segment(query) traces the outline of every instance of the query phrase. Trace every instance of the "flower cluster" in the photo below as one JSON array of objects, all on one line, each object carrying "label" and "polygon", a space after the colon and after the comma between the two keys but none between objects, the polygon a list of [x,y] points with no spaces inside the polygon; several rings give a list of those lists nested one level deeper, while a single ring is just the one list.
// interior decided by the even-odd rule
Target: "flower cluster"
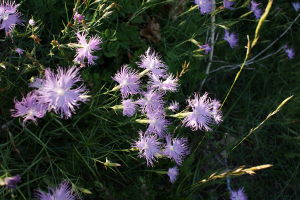
[{"label": "flower cluster", "polygon": [[[168,92],[176,92],[179,86],[179,82],[178,78],[169,73],[167,65],[162,60],[160,56],[154,51],[149,48],[140,58],[140,62],[137,62],[138,67],[144,70],[138,74],[138,70],[134,70],[125,65],[111,78],[119,84],[112,91],[120,90],[122,98],[122,105],[114,108],[123,108],[123,116],[134,116],[138,110],[140,115],[147,118],[135,120],[140,123],[147,124],[147,130],[139,132],[139,138],[132,146],[139,151],[139,157],[145,158],[148,166],[153,166],[156,161],[160,158],[168,158],[180,166],[185,158],[190,153],[187,138],[175,137],[170,134],[168,128],[172,121],[168,117],[183,118],[183,125],[190,127],[194,130],[211,130],[211,125],[220,123],[222,120],[222,114],[220,110],[220,103],[216,100],[211,100],[206,93],[202,96],[195,94],[195,98],[188,100],[188,107],[192,107],[192,112],[185,111],[174,114],[179,108],[179,103],[175,101],[166,102],[165,97]],[[178,166],[169,169],[168,174],[172,183],[174,182],[179,171]],[[205,45],[202,47],[209,51],[209,46]],[[145,82],[146,86],[141,85]]]},{"label": "flower cluster", "polygon": [[81,80],[79,73],[79,69],[75,67],[71,67],[68,69],[64,69],[60,67],[55,72],[49,69],[45,69],[45,77],[41,79],[37,78],[30,86],[36,89],[29,93],[19,101],[15,100],[15,109],[12,110],[12,117],[22,117],[24,123],[29,120],[36,122],[36,118],[41,118],[45,116],[46,112],[53,111],[58,114],[63,118],[69,118],[75,112],[75,108],[78,107],[80,102],[85,102],[88,100],[87,89],[82,85],[77,85]]}]

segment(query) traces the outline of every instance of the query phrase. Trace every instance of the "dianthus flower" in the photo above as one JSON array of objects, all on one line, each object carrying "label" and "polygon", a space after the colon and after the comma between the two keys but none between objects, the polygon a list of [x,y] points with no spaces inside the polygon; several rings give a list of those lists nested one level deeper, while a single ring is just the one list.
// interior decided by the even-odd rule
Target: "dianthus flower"
[{"label": "dianthus flower", "polygon": [[155,112],[161,110],[163,110],[163,107],[164,103],[162,94],[160,92],[152,90],[149,91],[144,93],[144,97],[138,100],[137,103],[138,104],[140,105],[142,112],[150,113]]},{"label": "dianthus flower", "polygon": [[240,190],[235,191],[231,191],[230,196],[230,200],[246,200],[248,199],[245,193],[244,194],[244,189],[242,188],[238,189]]},{"label": "dianthus flower", "polygon": [[149,48],[148,48],[144,55],[141,56],[141,61],[137,63],[140,68],[146,69],[150,71],[153,74],[160,77],[164,77],[166,72],[167,67],[162,61],[159,55],[153,50],[153,51]]},{"label": "dianthus flower", "polygon": [[202,96],[198,95],[200,94],[195,94],[193,100],[191,97],[188,101],[189,106],[192,108],[192,112],[188,113],[188,114],[183,120],[183,124],[186,126],[190,127],[194,130],[203,130],[207,131],[211,130],[210,126],[214,123],[219,123],[221,120],[221,118],[217,118],[215,119],[216,116],[221,116],[221,111],[217,111],[215,110],[218,106],[214,105],[217,103],[212,103],[210,98],[208,98],[208,94],[206,93]]},{"label": "dianthus flower", "polygon": [[96,50],[100,50],[100,48],[99,46],[102,42],[100,37],[96,36],[90,37],[88,41],[87,40],[86,38],[87,34],[83,33],[84,34],[77,33],[78,43],[79,46],[76,50],[76,56],[74,60],[74,62],[81,63],[81,64],[85,62],[86,58],[87,60],[88,65],[92,65],[96,63],[94,61],[98,58],[97,56],[93,56],[92,53]]},{"label": "dianthus flower", "polygon": [[178,110],[179,108],[179,103],[175,101],[172,101],[168,107],[167,109],[168,109],[174,112]]},{"label": "dianthus flower", "polygon": [[164,78],[166,80],[160,80],[162,79],[158,76],[154,75],[151,76],[151,79],[149,83],[150,88],[155,89],[157,89],[161,91],[173,91],[173,92],[177,90],[178,86],[178,78],[175,77],[171,74],[170,74]]},{"label": "dianthus flower", "polygon": [[298,12],[300,9],[300,2],[292,2],[292,5],[295,11]]},{"label": "dianthus flower", "polygon": [[207,14],[212,12],[213,10],[213,4],[212,0],[195,0],[194,2],[197,6],[198,4],[199,9],[202,15],[203,14]]},{"label": "dianthus flower", "polygon": [[288,46],[285,46],[284,49],[285,49],[285,53],[286,53],[289,59],[293,59],[295,55],[294,49],[292,48],[288,48]]},{"label": "dianthus flower", "polygon": [[134,103],[132,99],[125,99],[127,100],[122,100],[123,110],[123,115],[126,116],[130,117],[134,115],[136,111],[136,106],[135,101]]},{"label": "dianthus flower", "polygon": [[161,150],[160,146],[161,144],[158,140],[156,135],[150,134],[146,134],[146,135],[141,132],[139,132],[139,140],[134,143],[133,147],[134,147],[138,148],[139,152],[139,157],[143,157],[146,159],[148,167],[149,166],[153,166],[153,162],[156,161],[156,157],[159,153]]},{"label": "dianthus flower", "polygon": [[223,4],[224,8],[226,8],[231,10],[235,9],[231,7],[236,3],[232,0],[223,0]]},{"label": "dianthus flower", "polygon": [[9,177],[4,178],[3,183],[8,189],[15,189],[18,182],[19,183],[21,180],[21,176],[19,175],[15,175],[17,176]]},{"label": "dianthus flower", "polygon": [[60,114],[62,118],[69,118],[75,112],[75,108],[79,106],[79,102],[86,102],[88,99],[87,90],[83,85],[77,86],[76,84],[82,80],[79,76],[79,69],[75,67],[72,67],[66,70],[60,67],[59,67],[56,73],[47,68],[45,71],[45,78],[42,82],[42,84],[37,91],[39,98],[41,102],[49,104],[50,109],[53,109],[56,113]]},{"label": "dianthus flower", "polygon": [[77,12],[76,12],[73,17],[74,21],[79,21],[77,22],[82,23],[84,19],[84,16],[80,14]]},{"label": "dianthus flower", "polygon": [[223,121],[222,118],[222,113],[220,109],[221,104],[220,103],[220,102],[214,99],[214,100],[211,101],[212,109],[212,115],[216,123],[217,124],[218,124]]},{"label": "dianthus flower", "polygon": [[129,94],[131,95],[136,94],[140,92],[139,83],[140,85],[140,79],[138,74],[135,70],[131,69],[126,65],[125,65],[119,70],[121,71],[117,72],[113,78],[116,82],[118,82],[121,88],[120,90],[123,97],[126,98]]},{"label": "dianthus flower", "polygon": [[0,29],[4,29],[6,33],[6,35],[10,35],[12,31],[16,25],[21,25],[23,21],[21,18],[21,15],[17,10],[20,4],[15,4],[15,1],[11,1],[7,0],[6,1],[2,1],[0,4]]},{"label": "dianthus flower", "polygon": [[178,167],[176,166],[172,168],[170,168],[168,169],[168,173],[167,173],[170,179],[170,182],[173,183],[175,182],[179,173]]},{"label": "dianthus flower", "polygon": [[39,98],[36,94],[35,92],[31,92],[27,94],[25,98],[24,96],[21,101],[19,101],[15,100],[15,109],[12,109],[12,117],[20,117],[24,118],[23,122],[25,123],[26,121],[31,120],[36,123],[36,119],[44,117],[48,109],[48,104],[46,103],[41,103],[39,102]]},{"label": "dianthus flower", "polygon": [[36,194],[36,198],[38,198],[40,200],[75,200],[76,198],[74,193],[68,182],[62,182],[58,187],[54,188],[50,188],[48,192],[48,193],[43,192],[41,191],[37,191]]},{"label": "dianthus flower", "polygon": [[224,40],[226,40],[229,44],[231,48],[235,48],[234,47],[238,46],[238,39],[236,35],[237,34],[231,33],[228,32],[230,31],[225,30]]},{"label": "dianthus flower", "polygon": [[177,165],[181,165],[183,160],[189,153],[189,151],[186,138],[173,138],[173,139],[169,136],[167,136],[166,139],[167,145],[166,143],[165,148],[162,153],[162,154],[175,161]]},{"label": "dianthus flower", "polygon": [[157,110],[158,111],[148,112],[147,115],[149,121],[149,125],[147,130],[146,133],[154,133],[158,135],[160,137],[164,137],[164,134],[167,128],[168,122],[166,119],[163,111]]},{"label": "dianthus flower", "polygon": [[20,48],[16,48],[15,51],[15,52],[19,54],[19,56],[23,54],[24,52],[24,50]]},{"label": "dianthus flower", "polygon": [[260,8],[259,7],[260,3],[256,3],[256,2],[252,0],[251,3],[251,9],[250,7],[251,10],[254,14],[257,20],[258,19],[261,17],[262,13],[262,9]]},{"label": "dianthus flower", "polygon": [[207,44],[203,44],[205,45],[200,45],[199,47],[200,49],[205,51],[205,54],[207,54],[211,51],[211,47]]}]

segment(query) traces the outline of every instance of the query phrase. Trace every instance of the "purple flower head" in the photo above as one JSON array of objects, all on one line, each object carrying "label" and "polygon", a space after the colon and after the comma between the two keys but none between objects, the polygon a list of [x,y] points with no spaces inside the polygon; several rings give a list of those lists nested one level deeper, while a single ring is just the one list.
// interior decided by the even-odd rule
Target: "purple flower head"
[{"label": "purple flower head", "polygon": [[19,17],[21,17],[21,15],[17,10],[17,9],[19,6],[19,4],[15,4],[15,1],[11,1],[7,0],[8,1],[1,1],[0,6],[0,29],[4,29],[6,33],[6,35],[10,35],[12,31],[17,24],[20,25],[22,25],[23,20]]},{"label": "purple flower head", "polygon": [[298,12],[300,9],[300,2],[292,2],[292,5],[295,11]]},{"label": "purple flower head", "polygon": [[123,115],[126,116],[130,117],[134,115],[136,111],[136,106],[135,101],[134,103],[132,99],[127,99],[122,101],[123,109]]},{"label": "purple flower head", "polygon": [[58,187],[54,188],[50,188],[48,192],[48,193],[43,192],[41,191],[37,191],[36,196],[39,200],[75,200],[76,198],[76,196],[72,190],[72,189],[69,183],[67,182],[62,182]]},{"label": "purple flower head", "polygon": [[284,48],[285,49],[285,53],[286,53],[289,59],[293,59],[295,55],[294,49],[292,48],[288,48],[288,47],[286,44]]},{"label": "purple flower head", "polygon": [[235,191],[231,191],[230,196],[230,200],[246,200],[248,199],[245,193],[244,194],[244,189],[242,188],[238,189],[240,190]]},{"label": "purple flower head", "polygon": [[162,61],[160,57],[155,51],[151,51],[151,50],[152,49],[148,48],[144,55],[141,56],[141,61],[137,63],[140,68],[147,69],[153,74],[160,77],[164,77],[166,72],[167,67]]},{"label": "purple flower head", "polygon": [[214,99],[214,100],[211,101],[212,111],[212,115],[216,124],[218,124],[223,121],[222,116],[223,118],[222,113],[220,109],[220,105],[221,106],[220,102]]},{"label": "purple flower head", "polygon": [[237,35],[233,33],[229,33],[229,31],[225,30],[224,40],[226,40],[229,44],[231,48],[233,48],[237,46],[238,46],[238,40]]},{"label": "purple flower head", "polygon": [[15,51],[15,52],[19,54],[19,56],[23,54],[24,52],[24,50],[20,48],[16,48]]},{"label": "purple flower head", "polygon": [[164,104],[163,97],[162,93],[161,93],[157,91],[151,90],[145,93],[144,92],[144,97],[138,100],[137,103],[138,104],[139,104],[143,113],[149,113],[156,112],[163,109]]},{"label": "purple flower head", "polygon": [[168,123],[169,124],[165,117],[164,112],[160,111],[155,111],[157,112],[149,112],[148,111],[147,116],[149,120],[149,124],[148,128],[146,132],[148,134],[154,133],[158,135],[160,138],[164,137],[164,134],[167,128]]},{"label": "purple flower head", "polygon": [[224,8],[226,8],[231,10],[235,9],[231,7],[236,3],[232,0],[223,0],[223,4]]},{"label": "purple flower head", "polygon": [[134,143],[133,147],[134,147],[138,148],[139,152],[139,157],[143,157],[146,159],[148,167],[149,166],[153,166],[153,162],[156,161],[156,157],[159,153],[161,150],[160,146],[161,144],[158,140],[156,135],[148,134],[146,134],[146,135],[141,132],[139,132],[139,140]]},{"label": "purple flower head", "polygon": [[126,65],[122,66],[120,70],[118,73],[117,72],[113,78],[116,82],[118,82],[121,88],[120,90],[123,97],[124,98],[128,97],[129,94],[134,95],[132,94],[136,94],[140,92],[139,83],[140,85],[140,79],[137,72],[135,70],[131,69]]},{"label": "purple flower head", "polygon": [[44,103],[40,103],[39,101],[39,97],[37,96],[35,92],[29,92],[26,97],[23,97],[21,101],[19,101],[15,100],[15,109],[12,109],[12,117],[20,117],[24,118],[23,123],[24,123],[29,120],[31,120],[36,123],[36,119],[38,118],[42,118],[46,114],[48,107],[48,105]]},{"label": "purple flower head", "polygon": [[9,177],[4,178],[4,185],[9,189],[15,189],[18,182],[19,183],[21,180],[21,176],[19,175],[15,175],[17,176]]},{"label": "purple flower head", "polygon": [[41,102],[49,104],[49,108],[54,110],[56,114],[57,112],[63,118],[69,118],[75,112],[75,108],[79,106],[79,102],[86,102],[88,99],[87,90],[83,85],[77,86],[76,84],[82,80],[79,76],[79,69],[75,67],[72,67],[66,70],[60,67],[59,67],[56,73],[47,68],[45,71],[45,79],[42,86],[37,90],[38,95]]},{"label": "purple flower head", "polygon": [[175,182],[179,173],[178,167],[176,166],[172,168],[169,168],[168,173],[169,179],[170,177],[170,182],[173,183]]},{"label": "purple flower head", "polygon": [[187,143],[188,142],[186,138],[173,138],[173,139],[168,135],[166,138],[167,145],[166,143],[165,148],[162,153],[169,158],[175,161],[177,165],[181,165],[183,160],[189,153],[189,149]]},{"label": "purple flower head", "polygon": [[79,21],[77,22],[82,23],[84,19],[84,16],[80,14],[77,12],[76,12],[73,17],[74,21]]},{"label": "purple flower head", "polygon": [[260,3],[256,3],[256,2],[252,0],[251,3],[251,8],[250,9],[254,14],[257,20],[258,19],[261,17],[262,13],[262,9],[260,8],[259,7]]},{"label": "purple flower head", "polygon": [[212,12],[213,10],[213,4],[212,0],[195,0],[194,2],[197,6],[198,4],[199,9],[201,14],[208,14]]},{"label": "purple flower head", "polygon": [[30,19],[28,23],[29,23],[30,26],[35,26],[36,25],[36,21],[35,23],[34,19]]},{"label": "purple flower head", "polygon": [[153,75],[149,76],[151,77],[151,79],[149,83],[151,89],[157,89],[164,92],[167,91],[173,91],[173,92],[177,90],[178,86],[178,78],[175,77],[171,74],[170,74],[165,77],[165,80],[161,80],[159,76]]},{"label": "purple flower head", "polygon": [[199,47],[200,49],[205,51],[205,54],[207,54],[211,51],[211,47],[207,44],[203,44],[205,45],[200,45]]},{"label": "purple flower head", "polygon": [[219,109],[219,105],[214,100],[213,103],[206,92],[203,96],[198,95],[200,94],[195,94],[193,99],[190,98],[188,101],[189,106],[192,108],[192,112],[187,115],[183,120],[183,124],[186,126],[190,127],[194,130],[203,130],[207,131],[211,130],[210,126],[214,123],[219,123],[221,120],[221,111],[216,111],[216,109]]},{"label": "purple flower head", "polygon": [[94,61],[98,58],[97,56],[93,56],[92,53],[96,50],[100,50],[100,48],[99,46],[102,42],[100,37],[96,36],[90,37],[88,41],[87,40],[86,38],[87,34],[83,33],[84,34],[77,33],[78,43],[78,45],[82,47],[80,47],[76,49],[76,56],[74,60],[74,62],[83,64],[85,61],[86,58],[87,60],[88,65],[92,65],[96,63]]},{"label": "purple flower head", "polygon": [[178,110],[179,108],[179,103],[175,101],[172,101],[169,106],[168,109],[174,112]]}]

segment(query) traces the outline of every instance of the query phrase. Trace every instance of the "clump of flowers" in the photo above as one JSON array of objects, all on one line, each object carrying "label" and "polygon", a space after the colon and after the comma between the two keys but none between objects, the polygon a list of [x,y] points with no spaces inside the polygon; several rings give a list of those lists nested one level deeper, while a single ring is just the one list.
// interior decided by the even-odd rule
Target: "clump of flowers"
[{"label": "clump of flowers", "polygon": [[[136,119],[136,122],[147,125],[146,131],[139,131],[139,139],[133,145],[134,149],[139,151],[139,157],[145,158],[148,166],[153,166],[156,161],[160,158],[165,158],[169,159],[180,166],[186,157],[190,152],[187,138],[173,136],[170,133],[169,127],[172,123],[171,117],[180,119],[184,118],[182,122],[185,126],[190,127],[194,130],[198,130],[209,131],[214,124],[219,124],[222,120],[222,114],[220,110],[220,103],[216,100],[211,100],[206,92],[203,96],[195,93],[195,98],[188,100],[188,107],[181,112],[173,114],[172,113],[178,111],[179,107],[179,103],[173,100],[167,103],[166,96],[167,92],[176,92],[179,87],[179,79],[167,71],[167,65],[162,61],[160,56],[154,51],[149,48],[140,58],[140,62],[137,62],[138,67],[145,70],[139,73],[126,65],[122,67],[113,78],[118,84],[112,91],[120,90],[122,98],[122,105],[118,105],[111,107],[114,109],[123,109],[123,116],[132,116],[136,113],[139,113],[134,116],[141,116],[143,119]],[[174,182],[179,171],[177,166],[173,168],[170,168],[168,174],[172,183]],[[187,111],[190,107],[192,111]]]},{"label": "clump of flowers", "polygon": [[102,42],[101,38],[97,36],[90,37],[87,41],[87,34],[85,33],[77,33],[78,46],[76,49],[76,56],[74,60],[74,62],[78,63],[83,64],[87,61],[88,66],[89,65],[93,65],[95,64],[95,60],[99,57],[96,56],[93,56],[92,53],[97,50],[100,50],[100,46],[99,46]]},{"label": "clump of flowers", "polygon": [[22,25],[23,20],[21,19],[21,15],[17,10],[17,9],[20,5],[21,4],[16,4],[15,1],[11,1],[7,0],[9,1],[2,1],[0,4],[0,29],[4,29],[6,34],[7,35],[11,35],[11,33],[17,24],[18,25]]},{"label": "clump of flowers", "polygon": [[70,118],[73,112],[75,114],[75,109],[79,107],[79,103],[88,101],[89,97],[87,94],[87,90],[84,85],[78,85],[81,80],[79,73],[79,69],[75,67],[71,67],[68,69],[64,69],[59,66],[57,73],[47,68],[45,71],[45,77],[41,79],[38,78],[29,86],[35,88],[35,90],[29,93],[19,101],[15,100],[15,109],[12,109],[12,117],[22,117],[24,123],[29,120],[30,120],[36,123],[36,119],[44,117],[47,111],[53,111],[58,114],[63,118]]},{"label": "clump of flowers", "polygon": [[54,188],[50,188],[48,192],[47,193],[39,190],[37,191],[35,196],[40,200],[74,200],[76,199],[76,195],[75,194],[72,190],[69,183],[67,182],[62,182],[58,187]]}]

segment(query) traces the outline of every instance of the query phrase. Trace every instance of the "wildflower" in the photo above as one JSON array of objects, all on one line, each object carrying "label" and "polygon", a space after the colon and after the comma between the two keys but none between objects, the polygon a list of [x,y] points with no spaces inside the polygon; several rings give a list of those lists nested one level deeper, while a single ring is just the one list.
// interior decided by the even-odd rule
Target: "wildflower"
[{"label": "wildflower", "polygon": [[223,4],[224,8],[226,8],[231,10],[235,9],[231,7],[236,3],[232,0],[223,0]]},{"label": "wildflower", "polygon": [[177,166],[176,166],[172,168],[169,168],[168,173],[169,179],[170,177],[170,182],[173,183],[176,181],[179,171]]},{"label": "wildflower", "polygon": [[84,20],[84,16],[80,14],[77,12],[76,12],[73,17],[74,21],[79,21],[77,22],[82,23]]},{"label": "wildflower", "polygon": [[139,152],[139,157],[143,157],[146,159],[148,167],[149,166],[153,166],[153,162],[156,161],[156,157],[159,153],[161,149],[160,148],[161,143],[157,140],[157,136],[156,135],[148,134],[146,135],[141,132],[139,132],[139,140],[134,143],[134,147],[138,148]]},{"label": "wildflower", "polygon": [[292,48],[287,48],[289,47],[285,45],[284,50],[285,48],[285,53],[286,53],[289,59],[293,59],[295,55],[294,49]]},{"label": "wildflower", "polygon": [[151,90],[145,93],[144,92],[144,97],[138,100],[137,103],[141,108],[143,113],[144,112],[148,112],[146,113],[154,112],[159,110],[163,110],[163,105],[164,103],[162,93],[161,93],[157,91]]},{"label": "wildflower", "polygon": [[244,189],[242,188],[238,189],[240,190],[235,191],[231,191],[230,198],[232,200],[246,200],[248,199],[245,193],[244,194]]},{"label": "wildflower", "polygon": [[203,44],[205,45],[200,45],[199,47],[200,49],[205,51],[205,54],[207,54],[211,51],[211,47],[207,44]]},{"label": "wildflower", "polygon": [[140,80],[138,75],[136,71],[129,68],[128,67],[127,65],[122,66],[120,70],[118,73],[117,72],[113,78],[116,82],[118,82],[121,88],[120,90],[123,97],[127,97],[130,93],[131,95],[139,93],[140,89],[139,88]]},{"label": "wildflower", "polygon": [[225,30],[224,40],[226,40],[229,44],[231,48],[235,48],[234,47],[238,46],[238,39],[236,35],[237,34],[231,33],[228,32],[230,31]]},{"label": "wildflower", "polygon": [[220,109],[221,104],[220,103],[220,102],[214,99],[214,100],[211,101],[212,109],[212,115],[216,123],[217,124],[218,124],[223,121],[222,118],[222,113]]},{"label": "wildflower", "polygon": [[78,44],[80,47],[76,49],[76,56],[74,60],[74,62],[81,63],[81,64],[85,62],[85,59],[87,59],[87,61],[88,65],[92,65],[96,63],[94,61],[98,58],[97,56],[93,56],[92,53],[96,50],[100,50],[100,48],[99,46],[101,43],[102,42],[100,37],[96,36],[91,37],[87,42],[87,40],[86,38],[87,34],[83,33],[84,34],[77,33],[78,43]]},{"label": "wildflower", "polygon": [[251,8],[250,9],[254,14],[257,20],[258,19],[261,17],[262,13],[261,7],[260,9],[259,7],[260,3],[256,3],[256,2],[252,0],[251,3]]},{"label": "wildflower", "polygon": [[132,99],[127,99],[122,101],[123,109],[123,115],[126,116],[130,117],[134,115],[136,111],[136,104],[134,103]]},{"label": "wildflower", "polygon": [[18,182],[19,183],[21,180],[21,176],[19,175],[15,175],[17,176],[9,177],[4,178],[3,182],[3,186],[4,185],[9,189],[15,189]]},{"label": "wildflower", "polygon": [[[200,94],[195,94],[193,99],[189,99],[188,102],[189,106],[192,108],[192,112],[187,115],[183,120],[183,124],[186,126],[190,127],[194,130],[204,130],[208,131],[211,130],[210,125],[218,122],[215,120],[215,116],[221,116],[220,111],[217,111],[213,110],[218,108],[218,106],[213,104],[217,104],[215,103],[211,103],[211,101],[206,92],[203,96],[198,95]],[[217,119],[219,123],[221,119],[217,118]]]},{"label": "wildflower", "polygon": [[179,108],[179,103],[175,101],[171,102],[168,108],[166,108],[174,112],[178,110]]},{"label": "wildflower", "polygon": [[0,25],[0,29],[4,29],[6,33],[6,35],[10,35],[16,25],[21,25],[23,21],[20,17],[21,17],[21,15],[17,10],[20,4],[15,4],[15,1],[2,1],[0,4],[0,21],[1,21]]},{"label": "wildflower", "polygon": [[152,49],[148,48],[144,55],[141,56],[141,61],[137,63],[140,68],[147,69],[153,74],[160,77],[164,77],[166,72],[167,66],[162,62],[160,57],[159,56],[155,51],[151,51],[151,50]]},{"label": "wildflower", "polygon": [[295,11],[298,12],[300,9],[300,2],[292,2],[292,5]]},{"label": "wildflower", "polygon": [[35,23],[34,19],[30,19],[28,23],[29,23],[29,25],[33,27],[34,26],[36,25],[36,21]]},{"label": "wildflower", "polygon": [[24,50],[20,48],[16,48],[14,51],[19,54],[19,56],[23,54],[24,52]]},{"label": "wildflower", "polygon": [[157,89],[163,91],[176,91],[178,87],[178,78],[177,78],[170,74],[171,75],[169,75],[165,77],[166,79],[162,81],[159,76],[153,75],[151,77],[150,84],[149,84],[152,89]]},{"label": "wildflower", "polygon": [[25,123],[26,121],[31,120],[35,123],[37,118],[42,118],[46,114],[48,107],[48,105],[44,103],[40,103],[39,101],[39,97],[37,96],[35,92],[31,92],[27,94],[25,98],[24,96],[21,101],[19,101],[15,100],[15,109],[12,109],[12,117],[20,117],[24,118],[23,122]]},{"label": "wildflower", "polygon": [[203,14],[207,14],[212,12],[213,10],[213,2],[210,0],[195,0],[194,2],[197,6],[198,4],[199,9],[202,15]]},{"label": "wildflower", "polygon": [[154,133],[158,135],[159,137],[163,137],[165,132],[167,128],[168,122],[165,117],[163,112],[159,110],[155,111],[152,111],[147,113],[147,116],[149,120],[149,125],[147,130],[146,133]]},{"label": "wildflower", "polygon": [[43,192],[41,191],[37,191],[36,196],[39,200],[75,200],[76,196],[72,190],[68,182],[63,182],[56,188],[50,188],[48,192],[48,193]]},{"label": "wildflower", "polygon": [[86,102],[88,99],[87,92],[86,88],[82,85],[76,86],[77,83],[81,81],[79,74],[79,69],[75,67],[72,67],[66,70],[60,67],[57,69],[57,74],[49,69],[45,69],[45,79],[44,79],[41,87],[37,91],[39,98],[41,102],[48,103],[50,108],[61,115],[61,117],[68,118],[75,112],[75,107],[79,107],[79,102]]},{"label": "wildflower", "polygon": [[189,150],[187,144],[187,139],[185,138],[173,138],[173,139],[169,136],[167,136],[166,139],[167,144],[165,145],[165,149],[163,150],[163,154],[169,158],[175,161],[177,165],[181,165],[184,158],[186,156],[189,154]]}]

